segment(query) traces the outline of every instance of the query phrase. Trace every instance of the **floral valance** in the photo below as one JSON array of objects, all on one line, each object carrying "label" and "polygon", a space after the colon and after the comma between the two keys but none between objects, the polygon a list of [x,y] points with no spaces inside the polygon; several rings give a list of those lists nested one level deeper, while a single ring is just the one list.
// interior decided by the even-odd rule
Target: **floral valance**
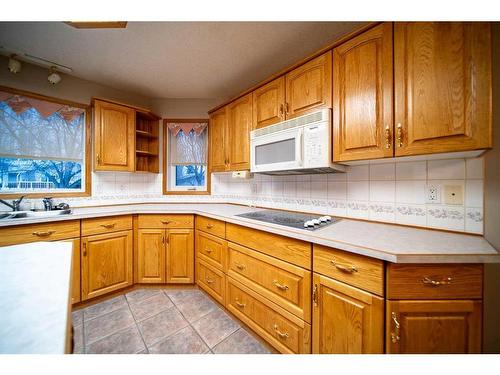
[{"label": "floral valance", "polygon": [[27,110],[32,108],[36,109],[43,118],[49,117],[55,113],[57,113],[68,123],[70,123],[84,112],[84,109],[53,102],[38,99],[2,91],[0,91],[0,101],[5,102],[18,116]]},{"label": "floral valance", "polygon": [[168,128],[174,136],[178,136],[176,135],[181,131],[186,135],[188,135],[192,130],[197,135],[199,135],[204,131],[207,126],[207,123],[202,123],[195,122],[191,123],[168,123]]}]

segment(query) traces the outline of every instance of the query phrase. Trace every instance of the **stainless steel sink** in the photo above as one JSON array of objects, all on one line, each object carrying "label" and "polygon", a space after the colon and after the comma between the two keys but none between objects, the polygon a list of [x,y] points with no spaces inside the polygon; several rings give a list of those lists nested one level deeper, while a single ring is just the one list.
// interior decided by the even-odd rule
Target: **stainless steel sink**
[{"label": "stainless steel sink", "polygon": [[0,213],[0,220],[9,220],[25,218],[44,218],[57,216],[62,215],[68,215],[72,213],[71,209],[64,210],[40,211],[20,211],[6,212]]}]

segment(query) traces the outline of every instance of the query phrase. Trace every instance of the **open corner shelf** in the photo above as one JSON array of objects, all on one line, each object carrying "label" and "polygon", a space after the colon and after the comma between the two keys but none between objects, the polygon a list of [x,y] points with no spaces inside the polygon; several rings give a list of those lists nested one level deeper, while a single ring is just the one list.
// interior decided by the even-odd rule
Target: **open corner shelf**
[{"label": "open corner shelf", "polygon": [[151,113],[142,112],[136,111],[136,160],[135,167],[136,171],[141,172],[159,173],[159,117]]}]

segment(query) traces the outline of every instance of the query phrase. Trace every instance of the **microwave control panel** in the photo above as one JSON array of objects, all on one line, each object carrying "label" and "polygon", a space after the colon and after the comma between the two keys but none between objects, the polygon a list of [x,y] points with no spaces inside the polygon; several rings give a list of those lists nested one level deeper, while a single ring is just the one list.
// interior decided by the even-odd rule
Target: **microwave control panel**
[{"label": "microwave control panel", "polygon": [[303,135],[304,139],[304,150],[303,148],[304,156],[304,167],[308,168],[323,167],[331,162],[331,137],[330,128],[328,122],[321,122],[305,126]]}]

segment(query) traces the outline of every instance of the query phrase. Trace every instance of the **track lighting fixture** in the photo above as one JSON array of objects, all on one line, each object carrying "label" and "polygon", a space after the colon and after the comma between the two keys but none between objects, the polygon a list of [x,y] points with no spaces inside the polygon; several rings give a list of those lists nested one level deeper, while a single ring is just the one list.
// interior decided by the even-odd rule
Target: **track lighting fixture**
[{"label": "track lighting fixture", "polygon": [[21,72],[22,68],[21,62],[15,58],[17,56],[13,54],[9,57],[8,64],[8,69],[11,73],[16,74],[20,72]]},{"label": "track lighting fixture", "polygon": [[55,66],[52,66],[50,69],[49,74],[47,78],[50,84],[55,85],[58,83],[62,80],[61,76],[57,73],[57,70]]}]

